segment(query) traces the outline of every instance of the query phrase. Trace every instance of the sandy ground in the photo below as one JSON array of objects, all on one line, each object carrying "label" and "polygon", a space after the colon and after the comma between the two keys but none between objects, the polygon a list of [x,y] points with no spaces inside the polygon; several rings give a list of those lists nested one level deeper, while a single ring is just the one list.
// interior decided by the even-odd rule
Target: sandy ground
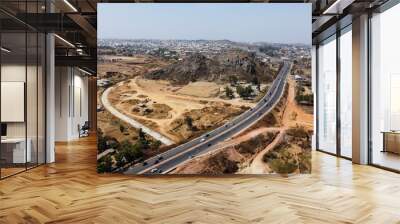
[{"label": "sandy ground", "polygon": [[[109,99],[117,109],[135,119],[139,119],[145,121],[150,121],[156,125],[151,126],[164,135],[178,142],[180,140],[169,132],[169,127],[172,121],[180,117],[184,113],[196,109],[201,109],[213,102],[224,102],[236,106],[254,106],[255,103],[240,100],[236,99],[232,100],[226,100],[215,96],[220,87],[216,83],[205,82],[193,83],[183,87],[171,85],[168,81],[158,80],[150,80],[137,77],[136,78],[119,83],[110,94]],[[153,105],[157,104],[163,108],[169,108],[162,110],[154,110],[158,115],[153,117],[144,115],[132,110],[134,105],[139,106],[145,104],[149,108],[154,109]],[[192,92],[192,95],[183,95],[182,92],[187,93]]]},{"label": "sandy ground", "polygon": [[218,84],[211,82],[197,81],[199,82],[192,82],[187,85],[184,86],[177,91],[177,94],[182,95],[197,97],[209,98],[213,97],[217,97],[220,92],[220,87]]}]

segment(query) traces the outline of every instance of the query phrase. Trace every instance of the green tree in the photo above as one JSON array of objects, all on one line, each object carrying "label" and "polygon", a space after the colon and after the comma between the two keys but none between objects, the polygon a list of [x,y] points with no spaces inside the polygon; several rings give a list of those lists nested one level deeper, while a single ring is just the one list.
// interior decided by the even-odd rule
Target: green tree
[{"label": "green tree", "polygon": [[251,86],[249,85],[245,87],[244,87],[240,85],[238,85],[236,89],[236,90],[240,97],[245,98],[246,98],[250,97],[253,93],[254,92]]},{"label": "green tree", "polygon": [[187,126],[188,126],[190,130],[193,130],[194,129],[193,124],[193,120],[190,116],[186,116],[185,118],[185,122]]},{"label": "green tree", "polygon": [[142,150],[143,148],[142,144],[140,143],[133,144],[130,142],[126,140],[121,143],[120,151],[124,154],[123,155],[124,157],[127,162],[131,163],[140,158],[143,154]]},{"label": "green tree", "polygon": [[234,93],[232,89],[227,86],[225,87],[225,91],[226,97],[228,97],[229,99],[233,99],[234,97]]},{"label": "green tree", "polygon": [[160,147],[162,143],[160,142],[162,141],[156,140],[154,142],[153,140],[150,147],[154,150],[158,150]]},{"label": "green tree", "polygon": [[97,136],[98,152],[100,153],[106,150],[107,148],[107,140],[103,135],[103,133],[100,128],[97,131]]},{"label": "green tree", "polygon": [[112,159],[110,155],[107,155],[105,156],[101,159],[98,161],[97,170],[98,173],[111,172],[112,170]]},{"label": "green tree", "polygon": [[125,160],[124,156],[122,152],[117,152],[119,153],[116,153],[114,157],[116,161],[116,166],[119,167],[123,167],[125,164]]},{"label": "green tree", "polygon": [[245,91],[246,97],[250,97],[253,93],[254,91],[251,86],[252,85],[249,85],[245,87]]},{"label": "green tree", "polygon": [[232,75],[230,76],[229,77],[229,81],[232,85],[236,85],[238,81],[238,78],[236,76]]},{"label": "green tree", "polygon": [[140,127],[138,135],[139,137],[139,141],[141,145],[145,148],[148,148],[149,144],[149,142],[146,137],[146,135]]},{"label": "green tree", "polygon": [[243,97],[241,98],[245,97],[245,90],[243,86],[239,85],[236,87],[236,91],[240,97]]}]

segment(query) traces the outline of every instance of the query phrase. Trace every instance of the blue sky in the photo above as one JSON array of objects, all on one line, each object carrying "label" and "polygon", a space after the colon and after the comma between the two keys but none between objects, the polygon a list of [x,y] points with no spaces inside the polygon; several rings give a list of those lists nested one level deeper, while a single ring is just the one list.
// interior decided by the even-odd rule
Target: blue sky
[{"label": "blue sky", "polygon": [[261,41],[279,43],[300,43],[311,44],[311,4],[267,4],[269,3],[203,4],[198,3],[190,4],[122,3],[102,3],[98,5],[98,38],[105,38],[136,39],[190,39],[188,40],[201,39],[212,40],[225,39],[243,42],[254,42]]}]

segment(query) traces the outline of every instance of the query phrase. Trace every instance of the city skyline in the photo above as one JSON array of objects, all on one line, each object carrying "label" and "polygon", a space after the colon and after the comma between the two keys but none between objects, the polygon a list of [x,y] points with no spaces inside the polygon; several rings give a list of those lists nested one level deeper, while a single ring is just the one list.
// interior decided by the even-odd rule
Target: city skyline
[{"label": "city skyline", "polygon": [[[98,39],[117,39],[121,40],[136,39],[169,40],[227,40],[247,43],[262,42],[292,44],[304,44],[311,45],[311,9],[309,4],[266,4],[262,3],[256,4],[201,4],[197,3],[191,4],[157,4],[153,3],[133,4],[113,4],[103,3],[98,5]],[[140,21],[138,23],[130,21]],[[264,26],[264,30],[259,28]]]}]

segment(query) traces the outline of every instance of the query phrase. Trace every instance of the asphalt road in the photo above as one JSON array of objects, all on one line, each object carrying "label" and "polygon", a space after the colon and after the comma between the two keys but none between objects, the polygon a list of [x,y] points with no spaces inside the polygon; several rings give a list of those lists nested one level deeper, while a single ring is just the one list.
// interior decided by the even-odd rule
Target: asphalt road
[{"label": "asphalt road", "polygon": [[167,173],[171,171],[181,164],[195,157],[209,152],[215,149],[217,144],[241,132],[249,127],[261,118],[275,106],[283,94],[287,76],[291,66],[291,62],[285,61],[282,67],[268,92],[259,102],[256,106],[250,109],[224,125],[216,129],[186,143],[178,146],[163,153],[148,159],[145,161],[146,165],[143,163],[139,163],[127,170],[124,174],[142,174]]}]

